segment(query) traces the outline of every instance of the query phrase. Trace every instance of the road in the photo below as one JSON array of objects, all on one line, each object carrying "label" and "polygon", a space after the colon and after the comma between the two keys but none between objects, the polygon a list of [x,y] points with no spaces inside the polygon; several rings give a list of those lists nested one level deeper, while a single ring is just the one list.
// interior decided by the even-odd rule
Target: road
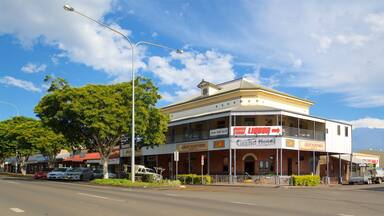
[{"label": "road", "polygon": [[110,216],[129,215],[135,216],[142,215],[166,216],[174,215],[191,216],[214,215],[226,216],[241,215],[260,215],[264,216],[273,215],[309,215],[313,216],[320,215],[349,216],[384,215],[384,185],[378,186],[341,186],[333,188],[296,188],[248,187],[204,186],[195,186],[184,189],[133,189],[113,187],[98,186],[82,183],[74,183],[43,181],[37,181],[23,178],[0,176],[0,216],[7,216],[19,215],[42,216],[49,215],[56,216],[67,215],[76,216],[97,216],[106,215]]}]

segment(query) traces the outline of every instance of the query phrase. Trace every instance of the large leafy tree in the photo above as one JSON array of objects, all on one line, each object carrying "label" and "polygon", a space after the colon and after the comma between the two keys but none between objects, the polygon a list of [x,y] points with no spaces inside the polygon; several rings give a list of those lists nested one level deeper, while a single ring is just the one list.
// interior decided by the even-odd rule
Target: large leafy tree
[{"label": "large leafy tree", "polygon": [[0,159],[11,156],[16,156],[22,173],[25,174],[26,170],[26,162],[30,156],[36,153],[40,153],[47,157],[49,166],[53,167],[57,154],[63,149],[67,148],[67,143],[63,135],[55,133],[54,131],[47,127],[43,126],[39,120],[25,117],[15,117],[0,123]]},{"label": "large leafy tree", "polygon": [[6,137],[8,128],[5,122],[0,122],[0,163],[1,169],[3,166],[6,158],[16,155],[15,154],[14,147],[14,143],[9,142]]},{"label": "large leafy tree", "polygon": [[53,168],[55,164],[56,160],[56,156],[64,149],[68,149],[69,145],[63,135],[59,133],[55,133],[52,129],[42,125],[40,121],[38,126],[34,132],[34,136],[31,140],[34,144],[35,148],[44,156],[48,159],[48,166],[49,168]]},{"label": "large leafy tree", "polygon": [[[110,85],[88,85],[78,88],[71,87],[65,82],[61,82],[55,81],[61,85],[56,85],[47,95],[43,97],[35,109],[36,114],[41,118],[42,122],[52,128],[57,132],[61,132],[70,143],[82,143],[86,148],[96,150],[100,153],[103,163],[104,178],[108,178],[108,160],[114,147],[118,145],[126,135],[131,133],[131,122],[132,88],[131,83],[122,83]],[[158,145],[164,143],[165,139],[165,133],[167,129],[168,117],[156,108],[156,104],[160,96],[157,91],[158,90],[149,79],[139,77],[136,81],[135,92],[135,104],[136,126],[135,130],[137,138],[138,147]]]},{"label": "large leafy tree", "polygon": [[7,143],[8,147],[7,147],[10,152],[15,152],[17,161],[20,165],[20,169],[23,175],[27,174],[26,173],[26,162],[31,155],[37,153],[37,149],[33,140],[36,134],[36,130],[39,126],[39,121],[35,120],[31,118],[23,117],[14,117],[8,120],[1,122],[1,126],[2,136],[1,134],[2,143]]}]

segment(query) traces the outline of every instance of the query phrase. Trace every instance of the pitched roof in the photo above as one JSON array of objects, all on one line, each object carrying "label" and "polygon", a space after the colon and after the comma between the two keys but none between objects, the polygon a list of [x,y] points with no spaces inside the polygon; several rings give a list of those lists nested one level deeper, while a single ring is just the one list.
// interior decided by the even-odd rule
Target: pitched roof
[{"label": "pitched roof", "polygon": [[[218,90],[217,92],[209,96],[195,95],[191,97],[185,99],[172,104],[170,104],[162,108],[167,108],[182,104],[191,102],[196,101],[202,98],[208,98],[217,95],[237,90],[262,90],[268,92],[269,92],[291,98],[313,104],[314,102],[291,95],[270,88],[257,84],[253,83],[249,80],[243,77],[237,79],[225,82],[218,84],[210,84],[215,86]],[[202,80],[202,81],[199,85],[203,83],[204,82],[209,83],[209,82]]]}]

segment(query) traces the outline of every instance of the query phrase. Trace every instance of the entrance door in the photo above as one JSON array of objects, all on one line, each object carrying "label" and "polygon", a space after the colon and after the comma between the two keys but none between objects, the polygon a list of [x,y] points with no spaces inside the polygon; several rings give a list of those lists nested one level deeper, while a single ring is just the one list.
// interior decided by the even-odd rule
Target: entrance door
[{"label": "entrance door", "polygon": [[253,157],[251,156],[247,156],[244,160],[244,172],[250,175],[254,175],[255,173],[255,161]]},{"label": "entrance door", "polygon": [[292,158],[288,158],[288,175],[292,175]]}]

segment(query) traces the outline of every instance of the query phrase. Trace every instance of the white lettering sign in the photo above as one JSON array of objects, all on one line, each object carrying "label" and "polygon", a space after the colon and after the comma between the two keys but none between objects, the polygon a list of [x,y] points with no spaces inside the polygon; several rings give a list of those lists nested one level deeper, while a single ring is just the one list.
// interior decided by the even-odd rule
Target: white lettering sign
[{"label": "white lettering sign", "polygon": [[245,138],[231,139],[231,144],[232,148],[241,149],[262,149],[277,148],[281,142],[281,140],[280,138],[268,137],[263,138],[259,137],[261,138]]},{"label": "white lettering sign", "polygon": [[212,138],[212,136],[227,135],[228,133],[228,128],[218,128],[220,129],[216,129],[210,130],[210,135]]}]

